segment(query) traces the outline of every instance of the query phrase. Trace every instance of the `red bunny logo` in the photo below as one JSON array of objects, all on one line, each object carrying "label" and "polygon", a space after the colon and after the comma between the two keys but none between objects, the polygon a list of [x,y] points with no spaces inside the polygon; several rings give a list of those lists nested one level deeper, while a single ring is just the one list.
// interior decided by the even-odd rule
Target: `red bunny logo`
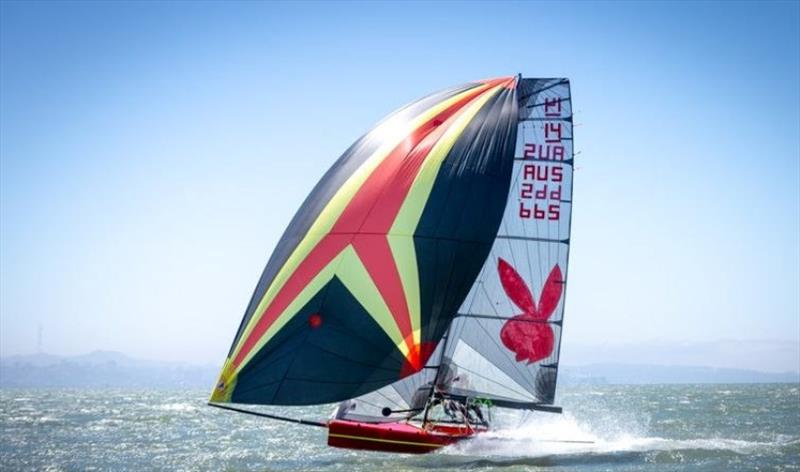
[{"label": "red bunny logo", "polygon": [[526,360],[530,363],[539,361],[547,357],[552,353],[554,345],[554,334],[552,328],[546,322],[555,310],[561,297],[563,286],[562,274],[558,264],[553,267],[543,287],[538,308],[529,288],[517,271],[505,259],[499,258],[498,265],[499,278],[505,292],[515,305],[521,309],[523,313],[515,316],[505,323],[501,331],[500,337],[504,345],[516,354],[516,360],[520,362]]}]

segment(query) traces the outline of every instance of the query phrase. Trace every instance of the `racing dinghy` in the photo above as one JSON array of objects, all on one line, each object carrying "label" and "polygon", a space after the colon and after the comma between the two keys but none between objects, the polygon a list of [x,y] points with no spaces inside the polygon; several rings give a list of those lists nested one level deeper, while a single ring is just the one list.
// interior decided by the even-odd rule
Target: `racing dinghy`
[{"label": "racing dinghy", "polygon": [[[271,256],[245,312],[209,403],[222,408],[327,428],[329,446],[394,452],[425,453],[489,430],[494,408],[561,412],[554,403],[567,276],[572,202],[573,150],[570,86],[567,79],[524,78],[517,76],[468,83],[427,96],[394,112],[353,144],[324,175],[295,215]],[[329,421],[308,421],[246,410],[232,404],[293,406],[326,404],[340,402]]]}]

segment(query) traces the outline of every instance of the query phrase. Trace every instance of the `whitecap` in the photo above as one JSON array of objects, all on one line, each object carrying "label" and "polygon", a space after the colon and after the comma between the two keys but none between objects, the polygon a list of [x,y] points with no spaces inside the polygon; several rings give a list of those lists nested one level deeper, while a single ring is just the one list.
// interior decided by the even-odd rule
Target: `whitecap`
[{"label": "whitecap", "polygon": [[172,403],[157,405],[156,404],[155,409],[163,411],[193,412],[198,410],[198,408],[190,403],[182,402],[180,403]]}]

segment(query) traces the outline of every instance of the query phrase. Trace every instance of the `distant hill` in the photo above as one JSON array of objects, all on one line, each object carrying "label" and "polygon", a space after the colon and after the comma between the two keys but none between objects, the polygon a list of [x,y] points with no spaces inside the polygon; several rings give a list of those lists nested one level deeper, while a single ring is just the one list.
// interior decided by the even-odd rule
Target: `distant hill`
[{"label": "distant hill", "polygon": [[11,356],[0,360],[0,387],[132,387],[155,388],[211,388],[218,372],[217,366],[201,366],[170,362],[150,361],[131,358],[121,353],[112,351],[95,351],[88,354],[76,356],[59,356],[47,354],[40,354],[21,356]]},{"label": "distant hill", "polygon": [[608,363],[606,364],[593,364],[578,366],[564,366],[559,377],[559,382],[566,384],[595,384],[599,383],[614,384],[671,384],[694,383],[800,383],[800,373],[794,372],[774,373],[743,369],[721,368],[697,366],[669,366],[657,365]]},{"label": "distant hill", "polygon": [[[77,356],[61,356],[46,354],[7,357],[0,360],[0,388],[18,388],[57,387],[81,388],[124,387],[210,389],[220,368],[211,365],[201,366],[182,363],[154,361],[135,359],[115,351],[95,351],[88,354]],[[800,383],[800,372],[772,373],[741,369],[733,369],[692,366],[671,366],[609,363],[574,366],[562,366],[558,381],[563,386],[592,384],[727,383]]]}]

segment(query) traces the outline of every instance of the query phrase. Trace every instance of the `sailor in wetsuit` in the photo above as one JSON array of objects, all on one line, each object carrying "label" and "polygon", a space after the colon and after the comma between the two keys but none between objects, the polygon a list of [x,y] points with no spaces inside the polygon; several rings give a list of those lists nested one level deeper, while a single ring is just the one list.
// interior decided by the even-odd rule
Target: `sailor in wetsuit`
[{"label": "sailor in wetsuit", "polygon": [[475,403],[469,403],[467,409],[467,413],[469,417],[469,422],[476,424],[487,424],[479,404]]},{"label": "sailor in wetsuit", "polygon": [[452,392],[454,382],[463,382],[463,378],[457,374],[453,366],[447,360],[443,362],[436,380],[436,385],[431,381],[418,388],[412,398],[411,408],[418,411],[431,410],[440,405],[447,417],[456,422],[465,422],[473,424],[488,425],[479,403],[474,403],[468,399],[464,400],[460,399],[448,398],[448,393]]},{"label": "sailor in wetsuit", "polygon": [[[454,420],[459,421],[463,418],[467,419],[466,413],[467,413],[462,403],[456,400],[450,399],[444,399],[444,410],[447,415]],[[461,417],[458,416],[461,415]]]}]

